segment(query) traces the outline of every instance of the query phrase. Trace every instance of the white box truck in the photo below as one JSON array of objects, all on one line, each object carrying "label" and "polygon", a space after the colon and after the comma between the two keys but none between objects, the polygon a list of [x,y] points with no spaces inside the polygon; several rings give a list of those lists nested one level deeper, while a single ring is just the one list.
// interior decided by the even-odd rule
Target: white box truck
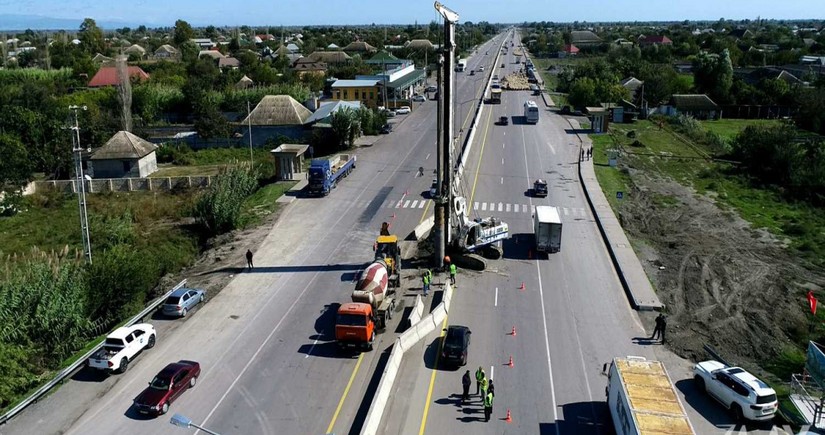
[{"label": "white box truck", "polygon": [[559,252],[561,242],[562,224],[558,208],[553,206],[537,206],[534,217],[534,232],[537,252],[548,252],[552,253]]},{"label": "white box truck", "polygon": [[651,435],[655,434],[686,435],[696,435],[683,407],[679,400],[664,366],[661,362],[649,360],[642,357],[629,356],[622,358],[614,358],[608,370],[607,402],[617,435]]}]

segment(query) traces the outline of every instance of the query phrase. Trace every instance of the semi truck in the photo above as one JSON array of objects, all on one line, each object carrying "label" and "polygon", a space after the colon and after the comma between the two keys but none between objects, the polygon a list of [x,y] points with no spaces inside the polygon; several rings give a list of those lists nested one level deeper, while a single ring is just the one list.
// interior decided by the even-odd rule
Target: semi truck
[{"label": "semi truck", "polygon": [[465,71],[467,64],[467,60],[465,59],[461,59],[456,63],[455,70],[457,72],[461,72]]},{"label": "semi truck", "polygon": [[562,224],[558,208],[554,206],[537,206],[535,211],[534,220],[534,232],[537,252],[548,252],[552,253],[559,252],[560,248],[562,231]]},{"label": "semi truck", "polygon": [[342,154],[328,158],[312,160],[308,172],[308,192],[313,195],[326,196],[334,188],[341,178],[345,177],[355,168],[356,160],[356,155]]},{"label": "semi truck", "polygon": [[670,378],[661,362],[649,360],[642,357],[629,356],[622,358],[614,358],[608,368],[606,363],[604,369],[608,376],[608,384],[606,388],[607,403],[617,435],[644,435],[651,434],[695,435],[694,430],[674,389]]},{"label": "semi truck", "polygon": [[395,304],[394,291],[390,287],[398,287],[400,283],[400,252],[397,241],[397,235],[382,235],[377,238],[375,248],[376,252],[374,261],[363,270],[351,295],[352,302],[343,304],[339,308],[336,315],[335,333],[337,342],[341,348],[361,348],[372,350],[376,334],[386,328],[387,321],[391,319]]}]

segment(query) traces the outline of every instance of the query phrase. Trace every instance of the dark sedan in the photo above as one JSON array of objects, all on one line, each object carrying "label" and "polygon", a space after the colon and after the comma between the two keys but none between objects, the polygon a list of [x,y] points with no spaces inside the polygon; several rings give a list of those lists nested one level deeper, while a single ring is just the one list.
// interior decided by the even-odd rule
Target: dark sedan
[{"label": "dark sedan", "polygon": [[188,389],[194,387],[201,370],[198,362],[182,360],[168,365],[156,375],[149,385],[134,401],[134,405],[141,414],[161,415],[167,412],[171,403]]},{"label": "dark sedan", "polygon": [[459,325],[452,325],[445,329],[446,335],[444,339],[442,353],[441,357],[445,363],[450,363],[463,366],[467,364],[468,352],[471,332],[468,327]]}]

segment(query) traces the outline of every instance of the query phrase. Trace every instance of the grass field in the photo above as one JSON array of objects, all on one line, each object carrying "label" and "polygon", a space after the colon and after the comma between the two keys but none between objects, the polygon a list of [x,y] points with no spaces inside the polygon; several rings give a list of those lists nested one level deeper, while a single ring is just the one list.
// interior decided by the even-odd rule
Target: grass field
[{"label": "grass field", "polygon": [[734,119],[722,119],[718,120],[700,121],[705,129],[720,135],[723,139],[730,140],[734,139],[736,135],[748,126],[769,126],[778,125],[781,121],[773,120],[756,120]]},{"label": "grass field", "polygon": [[295,185],[298,182],[279,182],[267,185],[263,187],[246,199],[243,205],[241,217],[241,222],[243,227],[248,227],[257,225],[264,217],[276,211],[279,205],[275,201]]},{"label": "grass field", "polygon": [[[719,204],[731,208],[756,228],[764,228],[782,238],[787,238],[800,255],[818,265],[825,265],[825,210],[813,207],[805,203],[785,201],[776,191],[761,189],[752,186],[740,176],[731,175],[729,165],[706,160],[693,148],[666,130],[659,130],[658,126],[648,121],[639,121],[633,124],[612,124],[610,134],[591,135],[594,145],[594,160],[597,165],[608,164],[603,150],[621,145],[625,151],[619,158],[632,167],[666,176],[685,185],[691,186],[699,193],[714,192]],[[605,166],[596,166],[596,175],[605,192],[627,189],[631,180],[618,169]],[[758,124],[750,120],[728,120],[724,122],[709,121],[702,124],[729,135],[749,125]],[[614,209],[617,204],[615,198],[607,195]],[[635,131],[636,138],[632,139],[626,136],[629,131]],[[632,146],[637,139],[643,146]],[[701,146],[694,144],[700,150]]]},{"label": "grass field", "polygon": [[[245,164],[250,161],[250,149],[243,148],[213,148],[194,151],[186,153],[187,164],[183,165],[168,163],[159,164],[159,169],[150,177],[201,176],[218,174],[222,168],[228,165]],[[274,163],[269,151],[255,147],[252,151],[254,164],[264,178],[270,176],[274,170]]]}]

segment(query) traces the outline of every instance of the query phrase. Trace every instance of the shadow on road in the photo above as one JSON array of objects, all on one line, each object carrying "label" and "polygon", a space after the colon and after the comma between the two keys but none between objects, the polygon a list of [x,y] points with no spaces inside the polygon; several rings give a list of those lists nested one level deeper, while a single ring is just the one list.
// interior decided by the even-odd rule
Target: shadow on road
[{"label": "shadow on road", "polygon": [[364,266],[363,262],[355,264],[339,264],[317,265],[280,266],[259,266],[249,270],[245,267],[225,267],[204,272],[198,275],[207,275],[217,273],[225,273],[225,272],[237,274],[242,272],[251,273],[280,273],[303,272],[315,272],[344,271],[358,273]]},{"label": "shadow on road", "polygon": [[340,304],[335,303],[324,306],[314,324],[314,329],[316,333],[307,338],[314,342],[301,345],[298,350],[299,353],[316,357],[351,359],[358,356],[358,351],[341,349],[335,339],[335,318]]},{"label": "shadow on road", "polygon": [[109,376],[106,372],[84,366],[74,374],[71,378],[72,380],[82,382],[101,382],[107,379]]},{"label": "shadow on road", "polygon": [[559,420],[554,423],[542,423],[538,426],[540,435],[572,434],[586,434],[601,435],[614,433],[609,413],[609,409],[604,401],[594,401],[592,402],[579,402],[562,405],[562,414]]},{"label": "shadow on road", "polygon": [[359,407],[354,418],[352,427],[348,433],[351,435],[356,435],[360,434],[367,414],[369,410],[381,379],[388,362],[393,347],[392,345],[384,349],[379,358],[373,371]]},{"label": "shadow on road", "polygon": [[133,404],[125,411],[123,415],[130,419],[140,421],[146,421],[153,420],[159,417],[164,417],[162,416],[158,416],[145,414],[141,414]]},{"label": "shadow on road", "polygon": [[633,337],[632,340],[634,344],[643,345],[660,345],[662,344],[660,340],[658,339],[653,339],[649,337]]},{"label": "shadow on road", "polygon": [[503,258],[518,260],[547,259],[547,254],[543,253],[539,253],[535,251],[535,236],[531,233],[514,233],[509,238],[502,241]]}]

